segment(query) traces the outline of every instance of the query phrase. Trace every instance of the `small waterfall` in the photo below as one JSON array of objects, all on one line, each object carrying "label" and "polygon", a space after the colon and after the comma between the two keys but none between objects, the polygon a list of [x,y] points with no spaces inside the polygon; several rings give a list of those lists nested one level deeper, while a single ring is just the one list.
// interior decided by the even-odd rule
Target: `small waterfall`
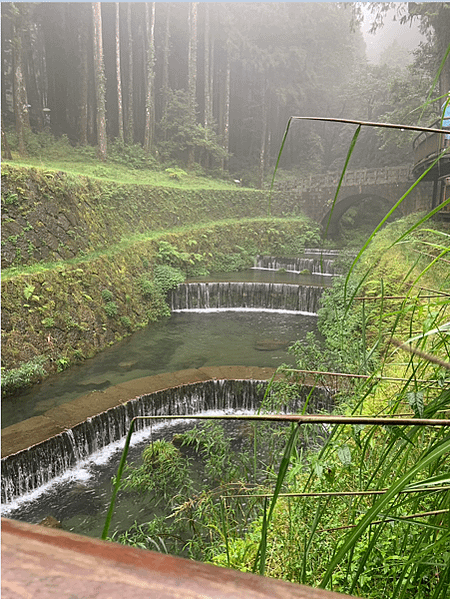
[{"label": "small waterfall", "polygon": [[323,256],[336,257],[340,255],[340,250],[333,249],[311,248],[305,248],[304,251],[305,254],[315,254],[313,255],[319,254]]},{"label": "small waterfall", "polygon": [[341,274],[335,266],[334,254],[321,253],[318,249],[316,253],[310,250],[312,254],[318,254],[310,257],[292,258],[261,256],[256,257],[254,269],[277,270],[283,269],[287,272],[290,272],[298,274],[307,269],[312,274],[326,276],[335,276]]},{"label": "small waterfall", "polygon": [[[131,419],[136,416],[155,415],[181,415],[194,414],[211,410],[217,411],[254,410],[260,405],[267,387],[267,381],[244,380],[210,380],[180,386],[159,391],[136,398],[93,417],[64,432],[28,449],[6,457],[2,459],[2,485],[1,498],[4,505],[23,495],[36,489],[56,478],[108,445],[125,437],[129,428]],[[324,389],[316,389],[308,407],[314,411],[332,409],[332,396]],[[303,390],[292,404],[286,407],[285,412],[300,412],[309,391],[305,386]],[[135,430],[141,430],[150,426],[150,421],[138,420],[135,425]]]},{"label": "small waterfall", "polygon": [[176,289],[169,292],[168,300],[171,311],[226,309],[250,309],[283,310],[295,311],[300,313],[317,314],[323,288],[318,286],[266,283],[240,282],[210,282],[208,283],[194,283],[180,284]]}]

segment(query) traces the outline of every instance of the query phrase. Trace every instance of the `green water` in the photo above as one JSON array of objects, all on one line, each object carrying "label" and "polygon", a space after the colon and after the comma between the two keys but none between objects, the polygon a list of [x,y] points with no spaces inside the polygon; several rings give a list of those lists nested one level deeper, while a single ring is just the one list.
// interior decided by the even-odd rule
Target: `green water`
[{"label": "green water", "polygon": [[293,342],[304,337],[307,331],[316,330],[317,318],[313,316],[260,312],[187,313],[174,314],[165,321],[148,326],[98,355],[46,380],[41,384],[2,402],[2,427],[39,415],[56,406],[70,401],[93,390],[101,390],[136,378],[191,368],[226,365],[236,365],[266,367],[276,367],[285,362],[292,362],[286,348]]}]

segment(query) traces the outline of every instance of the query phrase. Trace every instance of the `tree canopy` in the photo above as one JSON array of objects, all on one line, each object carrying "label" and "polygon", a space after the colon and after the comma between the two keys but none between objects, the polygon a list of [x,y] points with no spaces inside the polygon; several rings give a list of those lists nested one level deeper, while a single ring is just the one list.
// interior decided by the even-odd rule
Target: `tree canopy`
[{"label": "tree canopy", "polygon": [[[350,27],[356,13],[344,3],[96,3],[97,13],[90,3],[42,3],[2,3],[2,116],[5,126],[14,124],[22,137],[21,152],[26,152],[22,132],[29,127],[40,132],[47,125],[56,136],[66,135],[73,145],[96,144],[102,157],[103,125],[109,144],[113,139],[129,145],[137,144],[168,166],[187,164],[190,168],[219,169],[225,166],[237,177],[245,175],[255,185],[274,163],[288,118],[293,115],[371,118],[387,113],[399,99],[398,89],[392,94],[390,83],[399,78],[401,68],[368,66],[360,26]],[[305,123],[297,126],[285,149],[281,166],[309,173],[337,168],[351,133],[331,125]],[[447,3],[433,10],[410,4],[408,18],[419,18],[429,40],[420,60],[432,49],[433,66],[440,61],[450,28],[442,26],[450,19]],[[376,133],[370,133],[371,159],[380,162]],[[377,28],[382,22],[385,4],[374,3]]]}]

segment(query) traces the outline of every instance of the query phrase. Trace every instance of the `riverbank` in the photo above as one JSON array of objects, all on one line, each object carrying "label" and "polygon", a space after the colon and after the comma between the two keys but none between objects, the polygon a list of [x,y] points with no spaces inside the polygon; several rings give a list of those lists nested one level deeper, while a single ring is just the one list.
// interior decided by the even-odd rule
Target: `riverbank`
[{"label": "riverbank", "polygon": [[287,218],[266,218],[268,192],[234,188],[225,182],[190,188],[188,182],[174,180],[172,187],[131,184],[10,163],[2,165],[2,391],[4,395],[39,381],[49,373],[65,370],[72,364],[91,356],[135,331],[170,314],[164,298],[167,289],[185,276],[218,271],[231,271],[251,266],[257,253],[299,254],[305,246],[317,243],[319,226],[305,217]]}]

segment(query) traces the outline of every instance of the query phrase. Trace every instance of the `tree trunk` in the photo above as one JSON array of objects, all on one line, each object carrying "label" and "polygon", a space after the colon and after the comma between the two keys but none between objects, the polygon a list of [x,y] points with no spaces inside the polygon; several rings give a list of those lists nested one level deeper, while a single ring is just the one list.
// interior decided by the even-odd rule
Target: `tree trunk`
[{"label": "tree trunk", "polygon": [[211,97],[210,78],[211,78],[210,69],[210,8],[208,3],[205,3],[205,16],[204,39],[204,125],[206,132],[211,122]]},{"label": "tree trunk", "polygon": [[259,188],[262,189],[264,182],[265,165],[266,159],[266,140],[267,136],[268,114],[268,85],[266,81],[264,81],[263,100],[262,113],[263,111],[263,123],[261,139],[261,145],[259,163]]},{"label": "tree trunk", "polygon": [[127,114],[126,135],[127,143],[131,146],[134,142],[134,122],[133,103],[134,99],[133,86],[133,49],[132,26],[132,16],[131,9],[132,3],[127,3],[128,45],[128,83],[127,96],[128,100],[127,105]]},{"label": "tree trunk", "polygon": [[121,71],[120,50],[120,3],[116,2],[115,25],[115,39],[116,61],[116,70],[117,92],[118,114],[118,139],[123,144],[124,140],[123,109],[122,92]]},{"label": "tree trunk", "polygon": [[98,155],[101,161],[105,161],[107,158],[106,119],[105,94],[105,89],[106,81],[104,71],[102,33],[101,6],[100,2],[92,4],[93,14],[94,38],[94,61],[95,79],[96,101],[97,117],[96,121],[97,127],[97,133]]},{"label": "tree trunk", "polygon": [[[230,90],[231,74],[231,70],[230,49],[228,44],[227,46],[227,57],[226,68],[225,91],[225,109],[224,113],[223,136],[223,148],[228,155],[229,149],[229,137],[230,115]],[[222,161],[222,171],[227,167],[227,160],[225,157]]]},{"label": "tree trunk", "polygon": [[156,2],[152,2],[152,8],[151,21],[149,14],[149,3],[145,3],[146,46],[146,76],[147,81],[145,109],[145,124],[144,149],[147,157],[152,149],[154,134],[154,103],[153,99],[154,65],[154,58],[155,48],[154,39]]},{"label": "tree trunk", "polygon": [[167,109],[167,105],[169,86],[169,65],[170,43],[170,5],[168,2],[166,5],[166,17],[164,39],[163,54],[162,77],[162,117],[166,116]]},{"label": "tree trunk", "polygon": [[[194,124],[196,120],[195,112],[196,108],[197,54],[197,10],[198,2],[191,2],[189,8],[189,38],[188,61],[188,82],[189,104],[189,117]],[[187,165],[188,169],[193,169],[195,157],[194,152],[194,146],[191,144],[188,149],[188,156]]]},{"label": "tree trunk", "polygon": [[14,70],[14,100],[15,126],[18,139],[18,151],[21,156],[27,156],[25,140],[25,130],[26,124],[25,111],[27,111],[27,104],[26,97],[24,93],[23,68],[22,59],[22,42],[18,26],[15,22],[13,29],[13,48]]},{"label": "tree trunk", "polygon": [[87,50],[88,40],[88,32],[86,23],[83,19],[80,23],[79,36],[78,34],[80,57],[80,122],[79,126],[80,144],[85,147],[88,143],[88,86],[89,73],[88,64],[88,54]]},{"label": "tree trunk", "polygon": [[[205,139],[208,140],[209,129],[211,122],[211,107],[210,84],[210,15],[209,4],[205,2],[205,14],[204,37],[204,114],[203,123],[205,131]],[[205,168],[209,168],[210,157],[208,152],[206,149],[204,163]]]},{"label": "tree trunk", "polygon": [[2,150],[2,155],[3,159],[12,160],[12,157],[6,134],[3,123],[3,118],[1,118],[1,128]]}]

